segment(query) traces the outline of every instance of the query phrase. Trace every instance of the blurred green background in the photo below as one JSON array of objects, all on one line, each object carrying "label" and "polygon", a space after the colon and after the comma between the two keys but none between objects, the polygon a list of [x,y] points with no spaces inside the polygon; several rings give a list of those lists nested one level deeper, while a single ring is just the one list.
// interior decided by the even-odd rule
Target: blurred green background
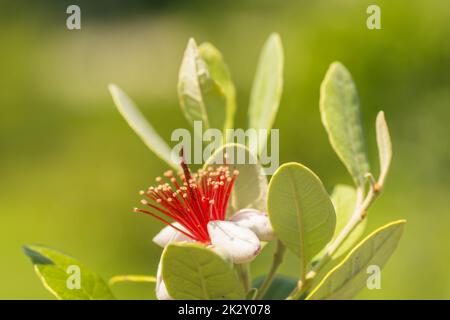
[{"label": "blurred green background", "polygon": [[[384,194],[370,212],[369,231],[386,222],[400,218],[408,219],[404,236],[397,251],[382,273],[382,290],[365,290],[357,297],[376,299],[450,299],[450,214],[448,206],[450,192],[450,142],[450,6],[444,0],[388,1],[267,1],[94,1],[76,1],[82,12],[82,30],[69,32],[65,27],[66,9],[72,1],[1,2],[0,13],[0,299],[52,299],[35,275],[31,264],[21,251],[21,245],[29,243],[46,244],[70,253],[105,277],[123,273],[154,274],[161,250],[150,240],[161,226],[155,219],[130,212],[140,198],[137,192],[153,183],[155,177],[166,169],[165,164],[149,152],[117,113],[107,90],[107,83],[116,82],[136,101],[162,136],[169,139],[172,129],[188,126],[179,109],[176,92],[177,74],[187,39],[192,36],[199,42],[211,41],[224,53],[237,88],[238,100],[237,126],[245,126],[249,94],[260,49],[269,33],[279,31],[285,48],[285,87],[275,127],[280,129],[280,162],[299,161],[313,169],[322,179],[329,190],[337,183],[351,183],[350,178],[330,147],[321,123],[318,107],[319,87],[328,66],[334,60],[341,60],[352,73],[359,89],[368,144],[374,171],[378,171],[374,127],[376,112],[383,108],[390,126],[394,149],[393,167]],[[119,298],[153,298],[153,286],[142,284],[120,284],[113,289]],[[368,30],[366,8],[370,3],[381,6],[382,30]],[[267,271],[271,247],[255,262],[254,275]],[[296,275],[296,260],[290,256],[282,268],[282,273]]]}]

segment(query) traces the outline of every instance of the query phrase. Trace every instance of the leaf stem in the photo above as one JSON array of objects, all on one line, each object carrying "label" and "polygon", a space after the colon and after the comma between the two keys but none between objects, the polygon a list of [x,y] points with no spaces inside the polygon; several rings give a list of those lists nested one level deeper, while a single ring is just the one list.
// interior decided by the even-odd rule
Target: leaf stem
[{"label": "leaf stem", "polygon": [[364,191],[362,187],[358,188],[357,193],[357,204],[354,212],[347,224],[338,235],[333,242],[328,245],[326,252],[321,258],[316,265],[313,266],[306,276],[305,281],[299,281],[298,285],[287,299],[299,299],[311,286],[316,276],[331,259],[334,254],[348,237],[355,229],[367,216],[367,211],[381,192],[385,180],[385,176],[381,176],[377,182],[371,182],[371,186],[365,198],[363,197]]},{"label": "leaf stem", "polygon": [[279,267],[283,261],[284,253],[285,255],[286,248],[283,243],[279,240],[278,239],[276,249],[274,253],[273,258],[272,264],[268,274],[267,275],[258,290],[258,293],[255,300],[259,300],[263,298],[273,281],[277,271]]},{"label": "leaf stem", "polygon": [[250,272],[249,263],[241,263],[243,264],[238,264],[236,265],[236,269],[244,287],[244,289],[246,293],[250,290],[251,286],[251,279]]}]

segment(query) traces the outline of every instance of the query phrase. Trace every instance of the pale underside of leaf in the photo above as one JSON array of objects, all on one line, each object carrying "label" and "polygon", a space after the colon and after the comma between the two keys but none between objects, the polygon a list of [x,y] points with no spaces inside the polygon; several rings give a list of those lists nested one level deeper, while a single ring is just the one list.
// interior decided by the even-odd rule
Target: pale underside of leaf
[{"label": "pale underside of leaf", "polygon": [[369,172],[369,166],[367,158],[363,131],[360,112],[359,100],[357,90],[349,71],[340,62],[334,62],[330,67],[321,85],[320,94],[320,107],[322,122],[328,134],[331,145],[352,176],[357,186],[362,187],[365,181],[365,174]]},{"label": "pale underside of leaf", "polygon": [[[183,58],[179,73],[178,92],[181,108],[185,116],[192,125],[194,121],[201,121],[206,128],[224,129],[227,121],[227,96],[224,90],[214,78],[208,67],[208,63],[201,57],[194,39],[191,38],[188,43]],[[213,71],[217,73],[217,69]]]},{"label": "pale underside of leaf", "polygon": [[385,119],[384,112],[380,111],[377,116],[376,121],[376,133],[378,149],[379,154],[380,170],[380,176],[384,178],[387,174],[389,169],[392,156],[392,148],[390,136],[388,127]]},{"label": "pale underside of leaf", "polygon": [[173,168],[178,169],[178,165],[171,159],[171,149],[167,144],[155,130],[150,123],[146,120],[144,116],[129,97],[117,86],[113,84],[109,84],[109,89],[115,104],[121,115],[122,115],[129,125],[141,139],[149,149],[155,153],[160,158]]},{"label": "pale underside of leaf", "polygon": [[376,230],[362,241],[345,257],[343,261],[330,271],[309,295],[306,299],[313,300],[318,300],[329,299],[334,300],[351,299],[366,285],[368,277],[367,268],[374,265],[381,269],[385,264],[397,246],[403,231],[405,220],[399,220],[388,224]]},{"label": "pale underside of leaf", "polygon": [[315,255],[330,241],[334,233],[336,218],[333,206],[329,197],[319,178],[310,170],[304,166],[298,163],[288,163],[281,166],[274,175],[271,180],[269,185],[268,204],[268,211],[271,223],[276,234],[281,241],[293,252],[300,258],[301,264],[301,271],[304,275],[307,269],[307,266]]}]

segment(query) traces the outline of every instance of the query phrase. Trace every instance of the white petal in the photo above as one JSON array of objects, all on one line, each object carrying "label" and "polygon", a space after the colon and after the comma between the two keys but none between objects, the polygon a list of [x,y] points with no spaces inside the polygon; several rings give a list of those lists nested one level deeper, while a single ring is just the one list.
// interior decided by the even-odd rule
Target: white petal
[{"label": "white petal", "polygon": [[[173,242],[190,242],[191,238],[188,237],[182,233],[176,230],[170,226],[166,226],[153,238],[153,242],[162,247],[164,247]],[[178,228],[182,230],[187,232],[185,228],[177,222],[174,222],[173,225]]]},{"label": "white petal", "polygon": [[158,266],[157,275],[157,280],[155,289],[156,293],[156,296],[158,300],[173,300],[173,299],[168,293],[164,282],[162,278],[162,262],[160,261]]},{"label": "white petal", "polygon": [[262,241],[272,241],[275,237],[269,218],[266,213],[264,213],[255,209],[242,209],[235,213],[230,219],[230,221],[236,222],[239,226],[247,228],[253,231],[258,237]]},{"label": "white petal", "polygon": [[210,221],[208,224],[208,231],[211,239],[211,243],[219,249],[227,254],[232,258],[233,262],[238,264],[248,262],[254,259],[261,249],[259,240],[255,233],[249,229],[237,225],[236,223],[228,221]]}]

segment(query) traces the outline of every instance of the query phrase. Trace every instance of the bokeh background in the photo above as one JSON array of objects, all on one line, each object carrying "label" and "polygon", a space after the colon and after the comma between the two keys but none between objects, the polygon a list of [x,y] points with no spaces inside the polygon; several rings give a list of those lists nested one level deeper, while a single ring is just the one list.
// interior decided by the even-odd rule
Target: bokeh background
[{"label": "bokeh background", "polygon": [[[211,41],[222,51],[231,70],[238,94],[237,126],[245,128],[248,99],[260,49],[269,34],[275,30],[281,35],[285,51],[285,82],[283,96],[275,127],[280,129],[281,162],[300,161],[316,171],[330,191],[335,183],[351,183],[350,178],[330,147],[321,123],[318,107],[319,87],[328,66],[333,60],[340,60],[350,69],[359,88],[370,155],[376,173],[377,167],[374,123],[377,110],[384,109],[390,127],[394,148],[394,162],[385,192],[370,212],[369,231],[386,222],[400,218],[408,219],[406,231],[398,249],[382,273],[382,290],[362,291],[358,299],[450,299],[450,213],[448,208],[450,192],[450,125],[450,6],[443,0],[270,1],[266,0],[242,1],[40,1],[1,1],[0,10],[0,299],[52,299],[33,272],[32,266],[21,250],[22,244],[39,243],[55,247],[71,254],[106,278],[122,273],[154,274],[161,250],[150,241],[161,225],[147,216],[133,214],[131,210],[139,200],[138,190],[148,186],[166,168],[131,131],[117,112],[107,90],[107,83],[116,82],[135,100],[162,136],[169,138],[172,129],[188,126],[179,109],[176,91],[177,73],[188,37],[195,37],[198,42]],[[144,284],[120,284],[113,289],[119,298],[153,298],[153,286]],[[67,5],[80,4],[82,15],[82,31],[68,31],[65,25]],[[366,29],[366,8],[370,3],[381,6],[382,31]],[[266,271],[271,250],[270,246],[254,265],[255,276]],[[290,256],[282,268],[283,274],[296,275],[296,260]]]}]

